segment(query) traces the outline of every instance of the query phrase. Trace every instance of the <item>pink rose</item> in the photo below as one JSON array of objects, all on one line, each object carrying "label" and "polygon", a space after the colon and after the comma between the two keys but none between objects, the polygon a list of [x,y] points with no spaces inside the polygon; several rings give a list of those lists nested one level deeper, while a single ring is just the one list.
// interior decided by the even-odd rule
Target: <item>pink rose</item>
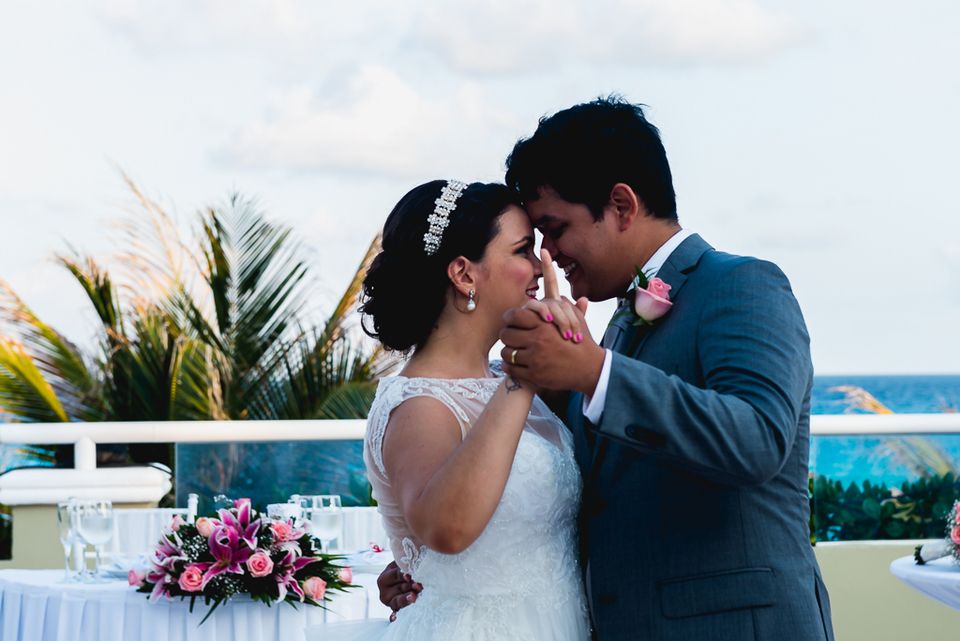
[{"label": "pink rose", "polygon": [[960,525],[960,504],[958,504],[956,508],[955,517],[955,523],[959,525]]},{"label": "pink rose", "polygon": [[178,580],[178,584],[181,589],[186,592],[200,592],[203,581],[203,573],[200,567],[194,563],[186,567]]},{"label": "pink rose", "polygon": [[185,522],[179,514],[173,516],[170,526],[170,529],[175,532],[180,530],[179,529]]},{"label": "pink rose", "polygon": [[635,293],[634,310],[638,317],[647,322],[651,322],[660,318],[666,314],[673,305],[667,296],[672,286],[655,277],[650,279],[646,289],[636,288]]},{"label": "pink rose", "polygon": [[289,523],[285,521],[275,521],[271,523],[271,530],[277,543],[288,541],[292,539],[293,529]]},{"label": "pink rose", "polygon": [[244,504],[248,504],[251,503],[251,499],[247,498],[239,498],[234,501],[234,507],[238,509],[242,507]]},{"label": "pink rose", "polygon": [[146,576],[144,571],[133,568],[128,571],[128,585],[136,587],[141,587],[144,583]]},{"label": "pink rose", "polygon": [[648,281],[647,291],[661,298],[667,299],[669,298],[668,294],[672,287],[659,278],[655,277]]},{"label": "pink rose", "polygon": [[351,567],[345,566],[339,570],[338,575],[338,580],[343,583],[348,584],[352,583],[353,575]]},{"label": "pink rose", "polygon": [[325,581],[319,577],[311,577],[302,583],[302,588],[306,597],[316,602],[321,602],[324,597],[327,585]]},{"label": "pink rose", "polygon": [[273,571],[274,565],[272,560],[267,552],[259,548],[247,561],[246,564],[250,572],[253,577],[262,577],[267,576]]},{"label": "pink rose", "polygon": [[196,519],[195,526],[200,535],[205,538],[209,538],[214,532],[218,524],[215,520],[205,517],[200,517]]},{"label": "pink rose", "polygon": [[952,528],[951,532],[950,537],[953,543],[960,546],[960,525]]}]

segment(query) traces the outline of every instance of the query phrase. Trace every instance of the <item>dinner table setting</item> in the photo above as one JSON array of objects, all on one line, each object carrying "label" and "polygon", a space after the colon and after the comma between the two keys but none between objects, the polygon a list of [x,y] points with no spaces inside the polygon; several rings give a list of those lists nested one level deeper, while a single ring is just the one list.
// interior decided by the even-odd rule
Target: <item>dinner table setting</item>
[{"label": "dinner table setting", "polygon": [[149,547],[122,544],[146,522],[144,514],[132,515],[104,500],[67,500],[57,505],[57,528],[63,551],[62,569],[0,569],[0,640],[9,641],[176,641],[180,640],[261,641],[304,639],[304,629],[324,623],[388,618],[391,610],[379,602],[376,578],[392,558],[375,508],[343,507],[338,495],[293,495],[284,503],[269,504],[261,512],[247,499],[214,498],[214,512],[197,516],[193,496],[191,510],[165,512]]}]

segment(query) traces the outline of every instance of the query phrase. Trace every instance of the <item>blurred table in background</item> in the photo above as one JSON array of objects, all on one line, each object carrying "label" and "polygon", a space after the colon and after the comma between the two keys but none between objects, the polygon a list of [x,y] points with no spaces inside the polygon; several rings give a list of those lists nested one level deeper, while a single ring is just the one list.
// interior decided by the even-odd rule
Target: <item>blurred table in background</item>
[{"label": "blurred table in background", "polygon": [[960,568],[951,557],[944,557],[923,565],[918,565],[912,556],[895,559],[891,564],[890,569],[891,573],[905,584],[927,596],[956,610],[960,610]]},{"label": "blurred table in background", "polygon": [[10,641],[206,641],[213,639],[220,641],[300,641],[306,626],[327,622],[389,617],[390,610],[379,602],[375,575],[355,572],[353,582],[361,587],[342,593],[333,593],[327,609],[299,604],[296,608],[280,603],[270,606],[239,596],[220,606],[202,626],[197,627],[209,608],[198,598],[193,613],[189,613],[189,600],[163,600],[149,604],[146,593],[136,592],[124,579],[97,584],[62,583],[63,570],[12,570],[0,570],[0,640]]}]

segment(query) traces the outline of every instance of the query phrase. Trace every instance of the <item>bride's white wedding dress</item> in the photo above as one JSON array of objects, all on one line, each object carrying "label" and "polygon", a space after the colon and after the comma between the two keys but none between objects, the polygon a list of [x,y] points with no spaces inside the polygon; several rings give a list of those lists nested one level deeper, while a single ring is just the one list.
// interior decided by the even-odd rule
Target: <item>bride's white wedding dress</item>
[{"label": "bride's white wedding dress", "polygon": [[308,630],[308,640],[450,641],[584,641],[590,638],[588,616],[576,551],[576,517],[580,500],[581,478],[573,456],[572,439],[567,429],[539,398],[534,399],[499,506],[482,534],[467,550],[455,555],[440,554],[422,545],[408,528],[383,466],[382,445],[390,412],[409,397],[428,396],[440,400],[453,412],[465,435],[501,383],[502,375],[495,367],[495,377],[480,379],[439,379],[392,377],[381,380],[369,417],[363,453],[369,476],[397,564],[425,587],[415,603],[399,611],[396,623],[362,622],[318,626]]}]

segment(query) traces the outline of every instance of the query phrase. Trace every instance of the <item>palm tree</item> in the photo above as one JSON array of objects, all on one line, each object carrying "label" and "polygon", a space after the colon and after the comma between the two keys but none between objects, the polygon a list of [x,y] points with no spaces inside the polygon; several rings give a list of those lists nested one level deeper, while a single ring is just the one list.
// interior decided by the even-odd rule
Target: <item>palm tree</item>
[{"label": "palm tree", "polygon": [[375,238],[337,306],[321,325],[310,325],[304,311],[311,280],[303,246],[295,240],[291,229],[268,220],[253,201],[234,195],[222,206],[207,208],[196,216],[199,229],[195,251],[182,241],[169,215],[125,177],[142,214],[122,227],[126,248],[119,261],[123,277],[116,281],[96,260],[73,253],[55,257],[83,289],[100,322],[96,351],[85,353],[37,316],[7,284],[0,280],[0,318],[6,331],[0,332],[0,410],[7,420],[25,422],[132,420],[356,418],[365,416],[375,390],[375,380],[394,364],[381,350],[358,343],[349,326],[365,271],[379,247]]}]

